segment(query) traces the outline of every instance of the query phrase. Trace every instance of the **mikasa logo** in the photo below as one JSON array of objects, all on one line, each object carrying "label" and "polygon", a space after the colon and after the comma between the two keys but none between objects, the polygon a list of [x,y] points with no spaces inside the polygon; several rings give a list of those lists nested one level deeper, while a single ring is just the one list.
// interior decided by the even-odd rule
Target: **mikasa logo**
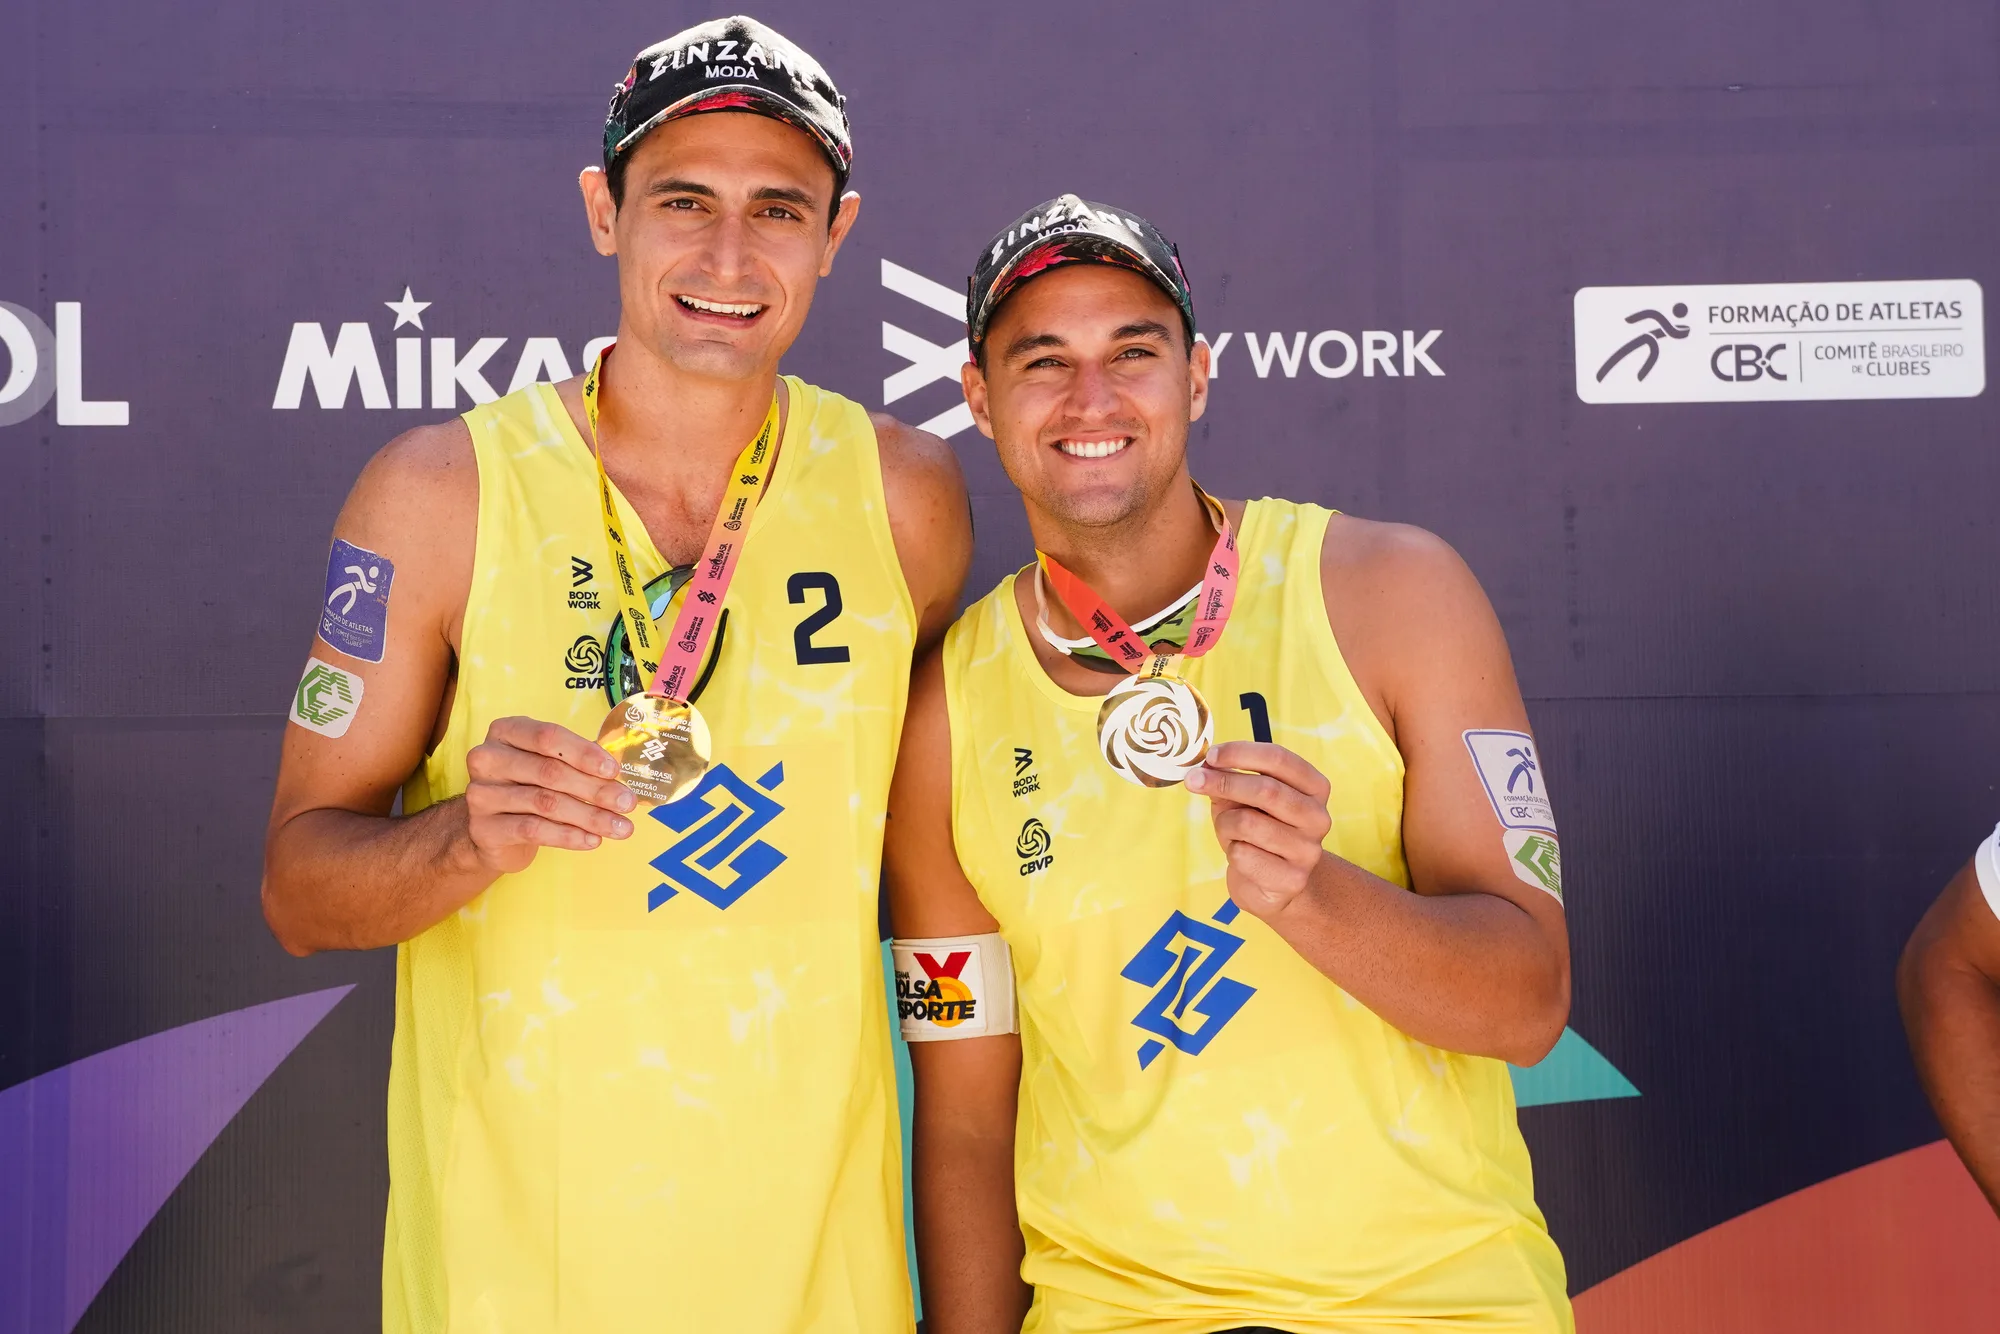
[{"label": "mikasa logo", "polygon": [[[510,340],[504,337],[479,337],[461,353],[458,338],[442,336],[395,335],[407,325],[424,332],[423,312],[436,303],[416,300],[407,285],[401,299],[381,303],[395,314],[386,351],[368,322],[340,322],[331,340],[323,322],[297,322],[292,329],[271,405],[275,411],[300,409],[309,381],[320,409],[345,408],[351,388],[357,392],[362,407],[372,409],[458,409],[460,390],[473,405],[488,402],[539,380],[558,381],[593,363],[599,351],[616,340],[605,336],[583,343],[573,364],[557,337],[537,336],[522,339],[504,390],[496,390],[487,374]],[[395,374],[393,404],[384,364]]]}]

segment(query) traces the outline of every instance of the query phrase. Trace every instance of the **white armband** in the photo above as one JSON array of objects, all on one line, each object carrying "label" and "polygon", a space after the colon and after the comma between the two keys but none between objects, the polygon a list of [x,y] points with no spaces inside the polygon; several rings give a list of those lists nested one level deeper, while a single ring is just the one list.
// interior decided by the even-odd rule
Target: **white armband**
[{"label": "white armband", "polygon": [[903,1039],[910,1042],[948,1040],[1018,1032],[1011,953],[1000,933],[982,935],[891,941],[897,1007]]},{"label": "white armband", "polygon": [[1981,845],[1973,858],[1976,877],[1986,901],[1996,915],[2000,917],[2000,825]]}]

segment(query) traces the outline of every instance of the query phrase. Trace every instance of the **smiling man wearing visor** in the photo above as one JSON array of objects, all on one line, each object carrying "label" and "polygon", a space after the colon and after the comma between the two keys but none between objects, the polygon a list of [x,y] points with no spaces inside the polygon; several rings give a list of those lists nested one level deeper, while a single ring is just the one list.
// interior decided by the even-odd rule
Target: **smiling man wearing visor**
[{"label": "smiling man wearing visor", "polygon": [[1209,361],[1177,250],[1144,218],[1067,194],[1024,215],[983,250],[970,282],[967,400],[1022,498],[1040,557],[972,607],[918,671],[890,806],[889,868],[901,1013],[917,1074],[915,1191],[926,1316],[937,1331],[1137,1331],[1567,1330],[1563,1263],[1536,1207],[1505,1062],[1536,1062],[1563,1032],[1569,970],[1553,822],[1504,637],[1475,578],[1434,535],[1279,499],[1216,500],[1189,476],[1188,430],[1208,405]]},{"label": "smiling man wearing visor", "polygon": [[813,58],[764,25],[739,17],[702,24],[641,52],[610,103],[600,168],[580,178],[594,247],[616,260],[621,308],[616,346],[580,378],[527,388],[391,442],[367,467],[339,516],[320,637],[294,702],[267,845],[264,902],[273,931],[292,952],[400,946],[391,1081],[383,1326],[393,1334],[457,1331],[878,1331],[910,1328],[893,1078],[877,933],[878,866],[885,804],[913,655],[949,621],[970,552],[965,491],[944,443],[777,371],[857,215],[845,102]]}]

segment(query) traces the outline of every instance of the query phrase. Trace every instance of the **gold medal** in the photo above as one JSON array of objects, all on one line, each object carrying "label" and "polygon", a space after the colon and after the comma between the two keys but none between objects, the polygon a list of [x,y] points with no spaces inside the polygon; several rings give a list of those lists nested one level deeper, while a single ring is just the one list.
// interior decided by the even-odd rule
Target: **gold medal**
[{"label": "gold medal", "polygon": [[690,792],[709,766],[712,749],[709,729],[700,712],[691,704],[658,693],[633,694],[610,711],[596,738],[619,766],[618,779],[633,792],[642,806],[667,804]]},{"label": "gold medal", "polygon": [[1123,681],[1104,697],[1097,719],[1100,750],[1111,768],[1129,781],[1152,789],[1178,784],[1202,764],[1213,739],[1213,720],[1204,699],[1192,685],[1174,674],[1162,671],[1141,673]]}]

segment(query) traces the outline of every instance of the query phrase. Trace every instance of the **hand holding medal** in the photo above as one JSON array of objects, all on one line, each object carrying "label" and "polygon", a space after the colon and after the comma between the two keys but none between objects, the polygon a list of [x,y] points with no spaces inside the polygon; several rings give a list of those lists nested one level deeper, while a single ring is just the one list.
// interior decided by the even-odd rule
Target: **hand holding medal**
[{"label": "hand holding medal", "polygon": [[1068,609],[1112,659],[1134,672],[1104,697],[1097,723],[1101,754],[1116,773],[1137,785],[1157,788],[1181,783],[1202,765],[1213,738],[1213,718],[1201,694],[1175,670],[1180,659],[1199,657],[1214,648],[1230,615],[1237,583],[1239,558],[1232,530],[1219,503],[1197,485],[1195,489],[1217,530],[1199,594],[1196,616],[1183,650],[1177,654],[1159,654],[1089,586],[1046,554],[1039,553],[1038,580],[1046,578]]},{"label": "hand holding medal", "polygon": [[670,635],[663,639],[647,607],[643,589],[623,535],[598,442],[599,394],[603,366],[612,349],[605,349],[585,379],[582,396],[591,431],[604,521],[615,576],[613,582],[633,659],[649,688],[613,706],[596,738],[618,765],[619,777],[643,805],[665,804],[689,793],[709,766],[713,746],[708,726],[687,696],[693,692],[697,671],[720,622],[722,608],[754,516],[774,464],[779,411],[775,393],[761,429],[738,457],[703,553],[685,587],[683,601]]}]

